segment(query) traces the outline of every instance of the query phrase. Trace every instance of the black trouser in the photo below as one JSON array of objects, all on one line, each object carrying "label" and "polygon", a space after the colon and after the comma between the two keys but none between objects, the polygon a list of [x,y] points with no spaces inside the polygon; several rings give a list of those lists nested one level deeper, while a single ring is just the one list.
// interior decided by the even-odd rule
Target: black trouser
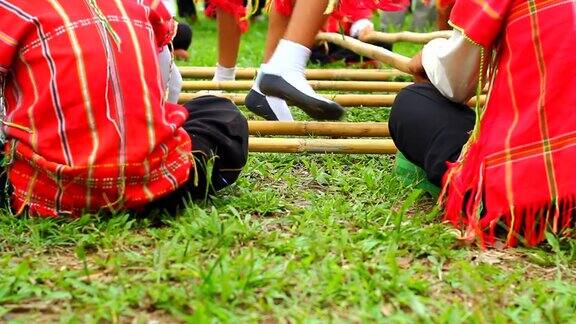
[{"label": "black trouser", "polygon": [[394,102],[389,120],[389,126],[391,135],[400,152],[409,160],[425,170],[428,180],[439,186],[447,168],[446,161],[454,162],[459,156],[463,146],[467,141],[470,133],[474,126],[475,114],[467,105],[455,103],[446,98],[430,83],[412,84],[401,91]]},{"label": "black trouser", "polygon": [[193,155],[195,159],[195,169],[191,171],[189,180],[175,192],[150,204],[145,210],[159,209],[173,212],[184,205],[189,198],[205,198],[208,194],[213,193],[235,182],[247,161],[248,151],[248,122],[235,105],[227,99],[213,96],[204,96],[195,99],[185,104],[189,112],[189,116],[183,127],[191,137],[193,150]]}]

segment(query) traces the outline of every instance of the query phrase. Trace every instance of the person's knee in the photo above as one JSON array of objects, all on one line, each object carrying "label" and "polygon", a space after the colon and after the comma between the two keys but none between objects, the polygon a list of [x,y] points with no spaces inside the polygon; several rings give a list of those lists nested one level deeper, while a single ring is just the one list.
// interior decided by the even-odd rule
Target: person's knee
[{"label": "person's knee", "polygon": [[199,157],[208,163],[212,163],[212,175],[211,182],[214,189],[218,190],[234,182],[247,162],[248,154],[248,122],[236,105],[227,99],[213,96],[203,96],[185,104],[190,114],[189,120],[185,126],[193,138],[193,147],[200,152]]},{"label": "person's knee", "polygon": [[213,175],[214,188],[218,190],[227,186],[233,183],[238,179],[248,160],[248,155],[249,151],[248,146],[249,129],[247,120],[237,107],[232,102],[224,108],[229,110],[227,123],[229,128],[228,137],[228,143],[224,149],[225,151],[216,163],[217,169]]},{"label": "person's knee", "polygon": [[[412,102],[415,95],[418,95],[422,90],[422,85],[414,83],[407,86],[400,90],[396,96],[394,101],[392,105],[392,109],[398,109],[398,108],[402,109],[406,107],[410,107],[410,102]],[[410,108],[405,108],[408,109]]]},{"label": "person's knee", "polygon": [[230,111],[231,119],[229,122],[234,129],[231,135],[232,136],[236,137],[236,144],[239,148],[230,153],[234,155],[231,158],[237,162],[237,168],[243,168],[247,162],[248,156],[248,148],[249,130],[248,121],[238,108],[233,104],[229,107]]},{"label": "person's knee", "polygon": [[389,118],[389,128],[391,136],[396,142],[397,138],[398,132],[400,125],[404,124],[405,118],[413,113],[411,111],[414,107],[412,98],[418,90],[417,84],[413,84],[406,87],[399,91],[391,107],[391,110]]},{"label": "person's knee", "polygon": [[[208,114],[213,115],[215,111],[220,110],[224,110],[226,115],[232,112],[235,117],[235,113],[240,113],[238,107],[229,99],[222,97],[211,95],[202,95],[204,96],[197,97],[185,103],[184,102],[184,107],[188,110],[191,115],[197,112],[201,112],[204,114]],[[218,118],[222,118],[222,114],[217,114]]]}]

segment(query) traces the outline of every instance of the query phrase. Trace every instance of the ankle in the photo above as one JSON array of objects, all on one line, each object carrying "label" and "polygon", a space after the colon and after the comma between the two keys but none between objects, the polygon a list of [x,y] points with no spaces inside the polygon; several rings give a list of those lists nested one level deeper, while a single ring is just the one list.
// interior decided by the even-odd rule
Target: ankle
[{"label": "ankle", "polygon": [[233,81],[235,80],[235,76],[236,68],[235,66],[229,68],[221,66],[222,65],[218,64],[217,65],[213,79],[213,81]]},{"label": "ankle", "polygon": [[[308,61],[311,54],[310,49],[300,44],[285,39],[281,39],[272,57],[267,65],[267,72],[277,74],[288,71],[292,71],[304,73]],[[273,72],[268,72],[269,71],[275,71]]]}]

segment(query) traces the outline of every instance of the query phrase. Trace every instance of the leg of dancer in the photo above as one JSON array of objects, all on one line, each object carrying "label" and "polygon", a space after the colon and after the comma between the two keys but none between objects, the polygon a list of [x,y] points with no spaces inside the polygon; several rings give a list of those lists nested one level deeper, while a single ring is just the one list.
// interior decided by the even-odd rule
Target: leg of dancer
[{"label": "leg of dancer", "polygon": [[342,118],[345,110],[338,104],[315,93],[305,77],[305,68],[311,53],[310,48],[314,45],[316,36],[324,23],[326,17],[324,13],[328,4],[328,0],[311,1],[297,0],[284,37],[280,41],[267,65],[262,68],[260,72],[262,76],[259,85],[264,94],[278,97],[292,103],[300,108],[313,118],[323,120],[336,120]]},{"label": "leg of dancer", "polygon": [[238,23],[237,19],[233,14],[222,8],[217,8],[218,36],[218,61],[213,81],[235,81],[235,76],[236,66],[242,30]]},{"label": "leg of dancer", "polygon": [[[316,94],[305,78],[305,68],[311,53],[310,48],[314,45],[316,35],[323,25],[326,18],[325,11],[329,0],[313,1],[315,2],[299,0],[295,2],[294,10],[288,21],[284,20],[275,21],[278,25],[271,25],[266,51],[268,55],[274,50],[270,58],[261,67],[250,99],[254,99],[258,90],[263,94],[289,101],[303,110],[314,119],[327,120],[341,119],[344,114],[344,110],[340,105]],[[247,107],[273,108],[265,103],[249,106],[247,97]],[[273,27],[284,27],[286,31],[280,40],[281,28],[277,30]]]},{"label": "leg of dancer", "polygon": [[[293,117],[287,104],[284,100],[276,97],[264,95],[260,89],[259,84],[262,78],[262,74],[258,73],[255,82],[246,99],[246,107],[256,114],[268,120],[292,121]],[[273,1],[269,16],[269,23],[263,61],[264,62],[260,67],[260,71],[264,68],[270,60],[279,42],[284,35],[290,21],[290,15],[280,12],[277,7],[277,3]]]}]

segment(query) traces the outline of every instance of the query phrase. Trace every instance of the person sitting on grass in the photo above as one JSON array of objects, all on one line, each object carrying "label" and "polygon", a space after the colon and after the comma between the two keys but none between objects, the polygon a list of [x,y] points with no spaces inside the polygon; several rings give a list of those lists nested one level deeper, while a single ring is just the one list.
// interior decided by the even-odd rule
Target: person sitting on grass
[{"label": "person sitting on grass", "polygon": [[78,216],[83,213],[116,212],[120,210],[144,211],[160,208],[175,211],[186,198],[206,195],[231,184],[236,180],[247,159],[247,121],[229,100],[207,96],[199,98],[182,106],[165,102],[165,93],[158,63],[158,50],[170,42],[175,26],[172,18],[158,1],[147,0],[73,1],[51,0],[42,1],[0,0],[0,64],[3,132],[5,136],[2,189],[14,213],[54,217],[62,215]]},{"label": "person sitting on grass", "polygon": [[[198,18],[197,17],[197,12],[195,4],[195,0],[178,0],[176,1],[179,14],[180,17],[187,19],[192,22],[196,22]],[[210,0],[206,0],[203,2],[208,3],[209,1]]]},{"label": "person sitting on grass", "polygon": [[[398,148],[409,161],[424,169],[430,181],[444,188],[439,201],[444,208],[445,219],[461,229],[465,239],[478,239],[482,246],[494,245],[498,232],[505,231],[507,246],[514,246],[520,243],[531,246],[545,241],[545,231],[572,235],[576,218],[576,175],[574,171],[576,160],[576,56],[576,0],[529,1],[525,0],[456,0],[451,15],[451,23],[455,29],[455,35],[447,40],[435,40],[426,45],[421,53],[413,58],[410,66],[418,82],[401,91],[394,102],[389,120],[390,132]],[[482,93],[486,79],[490,85],[486,106],[477,105],[475,113],[465,103],[473,95]]]}]

